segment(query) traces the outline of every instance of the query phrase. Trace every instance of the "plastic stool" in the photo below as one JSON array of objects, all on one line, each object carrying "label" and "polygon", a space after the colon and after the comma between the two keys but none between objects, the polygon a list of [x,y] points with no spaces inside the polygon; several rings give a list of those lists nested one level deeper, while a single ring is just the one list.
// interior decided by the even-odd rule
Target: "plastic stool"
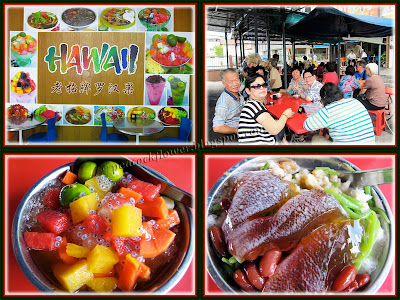
[{"label": "plastic stool", "polygon": [[[376,135],[379,136],[381,135],[381,131],[386,129],[385,114],[385,109],[380,109],[382,110],[368,110],[368,112],[371,117],[372,123],[373,123],[373,127],[376,132]],[[372,115],[375,115],[375,123],[372,117]]]},{"label": "plastic stool", "polygon": [[392,97],[390,97],[394,95],[394,89],[392,88],[385,87],[385,94],[388,95],[387,100],[387,108],[386,108],[389,112],[389,116],[391,113],[390,104],[392,101]]}]

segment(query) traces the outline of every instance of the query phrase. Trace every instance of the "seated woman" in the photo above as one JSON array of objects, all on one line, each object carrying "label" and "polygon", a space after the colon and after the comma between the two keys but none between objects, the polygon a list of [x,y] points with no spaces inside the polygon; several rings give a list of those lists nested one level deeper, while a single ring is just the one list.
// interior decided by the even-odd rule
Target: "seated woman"
[{"label": "seated woman", "polygon": [[360,86],[359,82],[355,79],[355,70],[354,66],[350,66],[352,65],[346,67],[345,76],[342,77],[339,84],[340,89],[342,90],[344,94],[344,98],[352,98],[354,90],[360,87]]},{"label": "seated woman", "polygon": [[316,74],[317,78],[322,80],[325,70],[325,63],[323,62],[321,62],[318,66],[316,70]]},{"label": "seated woman", "polygon": [[277,61],[274,59],[270,59],[269,62],[268,67],[270,71],[269,72],[269,80],[271,88],[273,92],[279,92],[279,91],[282,87],[282,83],[281,76],[277,68]]},{"label": "seated woman", "polygon": [[[306,119],[303,126],[307,131],[315,131],[321,129],[328,128],[330,136],[335,144],[375,144],[375,136],[370,116],[364,106],[358,100],[351,98],[344,98],[343,93],[338,86],[332,83],[327,83],[322,87],[320,92],[322,101],[325,107],[314,115]],[[312,139],[312,143],[326,142],[325,138],[316,134]]]},{"label": "seated woman", "polygon": [[292,78],[289,84],[289,85],[288,89],[281,89],[280,92],[283,93],[287,93],[291,95],[294,94],[298,93],[297,92],[295,88],[299,88],[303,93],[304,91],[303,87],[305,84],[304,80],[301,76],[301,71],[298,67],[294,67],[292,70]]},{"label": "seated woman", "polygon": [[330,82],[334,83],[338,85],[339,83],[339,78],[336,72],[335,71],[335,63],[333,62],[328,62],[325,66],[325,67],[327,71],[328,72],[323,75],[322,84],[324,84]]},{"label": "seated woman", "polygon": [[267,87],[268,91],[271,91],[271,87],[268,80],[268,75],[264,67],[260,65],[258,65],[258,66],[250,68],[249,69],[248,76],[254,75],[257,74],[262,75],[264,79],[267,84]]},{"label": "seated woman", "polygon": [[258,74],[250,76],[246,79],[246,91],[249,95],[249,99],[244,106],[240,115],[238,134],[238,141],[242,143],[261,144],[275,144],[275,139],[274,135],[277,135],[285,126],[287,119],[292,117],[294,113],[290,108],[286,109],[282,114],[279,120],[275,120],[267,111],[264,104],[267,94],[267,86],[263,77]]},{"label": "seated woman", "polygon": [[322,84],[316,80],[316,77],[313,70],[308,70],[304,72],[304,78],[305,84],[302,89],[298,87],[294,87],[298,95],[299,94],[301,98],[307,101],[312,102],[320,102],[321,99],[320,94],[320,89],[322,88]]},{"label": "seated woman", "polygon": [[[385,86],[382,78],[378,74],[378,65],[375,63],[368,63],[365,70],[366,75],[370,76],[365,82],[364,86],[363,86],[357,99],[364,105],[367,110],[380,110],[385,108],[387,99],[385,92]],[[365,97],[361,96],[365,94]]]}]

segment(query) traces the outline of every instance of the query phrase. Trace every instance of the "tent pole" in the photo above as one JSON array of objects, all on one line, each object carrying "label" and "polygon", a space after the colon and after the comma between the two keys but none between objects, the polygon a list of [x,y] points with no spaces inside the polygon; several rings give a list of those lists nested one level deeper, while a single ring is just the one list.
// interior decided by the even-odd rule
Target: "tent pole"
[{"label": "tent pole", "polygon": [[[271,30],[267,29],[267,56],[269,60],[271,57],[271,52],[270,37],[270,31]],[[269,16],[267,16],[267,28],[269,28]]]},{"label": "tent pole", "polygon": [[295,40],[296,39],[292,38],[292,61],[294,67],[295,61]]},{"label": "tent pole", "polygon": [[341,59],[341,45],[340,40],[341,42],[341,37],[339,34],[338,41],[338,47],[337,60],[336,58],[337,64],[337,73],[340,79],[340,75]]},{"label": "tent pole", "polygon": [[381,63],[380,64],[381,60],[381,51],[382,47],[381,49],[381,44],[379,44],[378,49],[378,63],[377,61],[378,67],[378,75],[380,75],[380,71],[381,65],[380,67]]},{"label": "tent pole", "polygon": [[228,46],[228,41],[227,32],[225,32],[226,49],[226,56],[227,64],[227,68],[229,68],[229,61]]},{"label": "tent pole", "polygon": [[256,9],[254,17],[255,18],[254,21],[255,40],[255,52],[258,53],[259,53],[258,44],[258,14]]},{"label": "tent pole", "polygon": [[282,9],[282,31],[283,49],[283,67],[284,85],[285,90],[287,87],[287,71],[286,54],[287,56],[286,49],[286,39],[285,24],[286,18],[284,9]]},{"label": "tent pole", "polygon": [[239,44],[240,54],[240,58],[241,64],[243,63],[244,59],[242,51],[242,36],[240,28],[239,30]]},{"label": "tent pole", "polygon": [[237,40],[235,36],[235,55],[236,67],[238,70],[239,66],[238,62],[237,47]]}]

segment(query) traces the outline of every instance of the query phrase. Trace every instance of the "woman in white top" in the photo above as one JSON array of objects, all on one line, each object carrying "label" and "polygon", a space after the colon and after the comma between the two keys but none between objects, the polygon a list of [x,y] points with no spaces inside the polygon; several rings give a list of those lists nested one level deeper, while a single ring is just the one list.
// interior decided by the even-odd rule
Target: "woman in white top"
[{"label": "woman in white top", "polygon": [[269,114],[264,105],[267,95],[267,85],[263,77],[258,74],[250,76],[246,79],[246,91],[250,98],[244,106],[240,115],[238,134],[238,141],[242,143],[249,143],[253,144],[257,143],[266,144],[275,144],[275,139],[274,135],[278,134],[284,127],[288,118],[292,117],[294,113],[290,108],[286,109],[278,120],[276,120]]},{"label": "woman in white top", "polygon": [[269,60],[268,67],[269,71],[270,69],[269,76],[269,81],[271,88],[273,92],[277,92],[281,89],[282,85],[282,82],[280,74],[278,70],[277,69],[277,61],[273,59],[271,60]]}]

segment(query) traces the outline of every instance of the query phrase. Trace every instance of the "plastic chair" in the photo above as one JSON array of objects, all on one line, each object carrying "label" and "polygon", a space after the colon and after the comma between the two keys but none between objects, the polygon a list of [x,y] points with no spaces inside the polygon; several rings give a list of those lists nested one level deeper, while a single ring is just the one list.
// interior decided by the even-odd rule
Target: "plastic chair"
[{"label": "plastic chair", "polygon": [[55,125],[57,118],[57,112],[55,112],[55,116],[54,117],[47,120],[47,132],[43,132],[34,134],[32,135],[28,138],[28,142],[33,143],[50,143],[56,140],[58,137]]},{"label": "plastic chair", "polygon": [[[385,113],[385,109],[380,109],[382,110],[368,110],[368,112],[371,117],[372,123],[373,123],[373,127],[376,132],[376,135],[379,136],[381,135],[381,131],[386,129]],[[375,116],[375,122],[372,117],[374,114]]]},{"label": "plastic chair", "polygon": [[128,142],[128,137],[124,136],[126,135],[115,133],[107,133],[107,130],[105,117],[105,113],[102,113],[101,116],[102,125],[102,129],[100,135],[100,140],[104,143],[119,143]]},{"label": "plastic chair", "polygon": [[179,138],[167,137],[162,137],[158,139],[158,142],[187,142],[189,141],[189,137],[192,126],[192,121],[189,119],[185,117],[181,117],[180,129],[179,134]]}]

